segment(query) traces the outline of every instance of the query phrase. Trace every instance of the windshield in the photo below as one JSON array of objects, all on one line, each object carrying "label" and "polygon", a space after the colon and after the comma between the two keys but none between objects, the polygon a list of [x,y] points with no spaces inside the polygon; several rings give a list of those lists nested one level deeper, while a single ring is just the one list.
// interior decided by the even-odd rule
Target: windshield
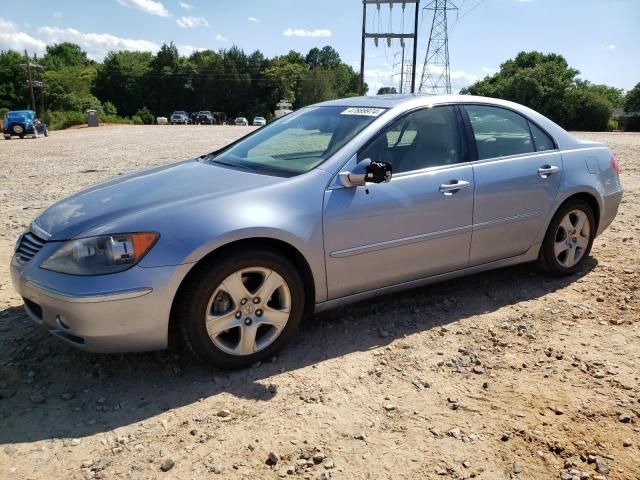
[{"label": "windshield", "polygon": [[217,163],[260,171],[269,171],[295,175],[309,171],[326,160],[386,110],[379,108],[332,107],[314,107],[304,108],[288,115],[264,127],[214,156],[210,156],[207,160]]}]

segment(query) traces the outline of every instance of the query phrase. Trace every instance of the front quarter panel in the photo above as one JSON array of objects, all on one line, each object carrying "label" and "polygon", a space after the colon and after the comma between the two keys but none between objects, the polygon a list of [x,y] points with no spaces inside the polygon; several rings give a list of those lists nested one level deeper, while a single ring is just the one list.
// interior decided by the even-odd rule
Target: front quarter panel
[{"label": "front quarter panel", "polygon": [[154,267],[183,264],[194,264],[213,251],[234,241],[252,238],[269,238],[283,241],[297,249],[305,258],[310,266],[315,283],[317,301],[324,301],[326,297],[326,278],[322,237],[322,208],[324,191],[332,175],[317,169],[310,172],[273,184],[216,198],[187,201],[133,213],[123,218],[110,221],[86,232],[82,236],[131,231],[156,231],[160,233],[160,239],[139,265],[143,267]]}]

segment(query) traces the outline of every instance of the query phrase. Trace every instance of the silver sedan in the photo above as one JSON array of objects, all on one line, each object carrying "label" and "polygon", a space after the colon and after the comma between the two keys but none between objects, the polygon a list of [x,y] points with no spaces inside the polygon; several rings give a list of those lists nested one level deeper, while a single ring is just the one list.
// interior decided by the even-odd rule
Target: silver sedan
[{"label": "silver sedan", "polygon": [[225,368],[241,367],[274,355],[293,337],[304,315],[353,301],[481,271],[532,261],[553,275],[569,275],[580,269],[596,237],[614,220],[623,194],[616,158],[604,144],[580,141],[537,112],[510,102],[470,96],[425,97],[396,95],[334,100],[298,110],[220,150],[192,160],[157,167],[108,180],[56,203],[39,216],[18,240],[10,269],[14,286],[24,299],[27,315],[55,335],[80,349],[102,352],[140,351],[166,348],[170,326],[175,326],[195,354],[204,361]]}]

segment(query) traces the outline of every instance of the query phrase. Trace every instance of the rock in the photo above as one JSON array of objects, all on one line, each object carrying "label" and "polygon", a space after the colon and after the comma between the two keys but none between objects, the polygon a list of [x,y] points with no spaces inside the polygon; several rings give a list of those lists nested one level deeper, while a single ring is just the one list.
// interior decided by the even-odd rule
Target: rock
[{"label": "rock", "polygon": [[29,397],[31,402],[35,404],[41,404],[45,402],[46,401],[46,397],[41,393],[34,393]]},{"label": "rock", "polygon": [[635,269],[631,267],[625,267],[623,270],[624,273],[627,274],[633,274],[635,271]]},{"label": "rock", "polygon": [[469,460],[464,460],[462,463],[463,467],[468,469],[469,468],[471,467],[471,462],[467,461]]},{"label": "rock", "polygon": [[454,438],[459,439],[461,434],[461,430],[458,428],[457,427],[450,429],[446,434]]},{"label": "rock", "polygon": [[105,458],[101,458],[98,462],[96,462],[92,469],[95,471],[100,471],[105,469],[109,466],[111,465],[111,461],[109,459]]},{"label": "rock", "polygon": [[618,418],[618,420],[622,423],[627,423],[631,422],[631,416],[627,414],[621,414]]},{"label": "rock", "polygon": [[472,370],[474,374],[483,374],[485,372],[484,368],[483,368],[479,366],[474,366]]},{"label": "rock", "polygon": [[171,458],[167,458],[169,459],[164,460],[160,466],[160,468],[163,472],[167,472],[172,469],[175,465],[175,463]]},{"label": "rock", "polygon": [[316,476],[316,480],[330,480],[331,476],[331,475],[329,472],[323,471]]},{"label": "rock", "polygon": [[224,418],[228,417],[232,414],[231,413],[229,410],[223,409],[219,411],[218,411],[216,415],[219,417]]},{"label": "rock", "polygon": [[354,435],[354,439],[365,441],[366,441],[366,435],[364,433],[360,432]]},{"label": "rock", "polygon": [[458,403],[458,398],[452,396],[447,398],[448,402],[454,404]]},{"label": "rock", "polygon": [[513,471],[516,475],[517,474],[521,473],[523,468],[521,464],[520,463],[516,461],[513,466]]},{"label": "rock", "polygon": [[390,403],[386,403],[388,404],[383,405],[383,408],[387,411],[393,411],[397,409],[396,405]]},{"label": "rock", "polygon": [[270,383],[267,388],[268,391],[272,394],[276,394],[277,392],[277,385],[273,383]]},{"label": "rock", "polygon": [[628,447],[632,446],[632,442],[631,439],[627,439],[623,440],[623,445],[624,447]]},{"label": "rock", "polygon": [[278,462],[280,457],[279,456],[277,453],[272,451],[272,452],[269,453],[267,458],[266,463],[270,465],[276,465]]},{"label": "rock", "polygon": [[602,474],[606,475],[610,473],[610,468],[607,463],[606,463],[602,460],[596,460],[596,472]]},{"label": "rock", "polygon": [[5,454],[9,455],[13,455],[17,450],[14,446],[10,445],[7,445],[4,449]]},{"label": "rock", "polygon": [[81,468],[90,468],[93,466],[94,462],[91,460],[83,460],[81,463]]},{"label": "rock", "polygon": [[212,468],[214,474],[221,474],[223,471],[223,467],[217,464],[214,464]]},{"label": "rock", "polygon": [[314,463],[317,464],[322,463],[322,462],[326,457],[324,453],[322,452],[318,452],[314,454],[312,458]]},{"label": "rock", "polygon": [[61,395],[61,399],[65,401],[68,401],[74,398],[75,398],[75,394],[71,392],[67,392],[62,394]]},{"label": "rock", "polygon": [[556,405],[550,405],[549,408],[552,411],[557,415],[563,415],[564,413],[563,409],[560,407]]}]

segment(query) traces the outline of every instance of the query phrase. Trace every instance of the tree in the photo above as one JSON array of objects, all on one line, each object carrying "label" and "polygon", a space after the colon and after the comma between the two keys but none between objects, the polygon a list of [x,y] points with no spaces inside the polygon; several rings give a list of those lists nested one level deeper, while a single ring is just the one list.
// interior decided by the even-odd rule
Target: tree
[{"label": "tree", "polygon": [[319,102],[337,98],[332,83],[331,73],[321,68],[315,68],[308,73],[306,77],[302,81],[300,87],[296,106],[299,107]]},{"label": "tree", "polygon": [[306,56],[306,62],[311,69],[316,67],[333,68],[341,64],[340,56],[336,50],[329,46],[324,46],[321,50],[317,48],[312,48]]},{"label": "tree", "polygon": [[67,42],[46,46],[46,52],[42,59],[42,64],[48,69],[52,69],[56,70],[65,67],[76,67],[88,65],[93,62],[88,59],[86,52],[83,51],[79,45]]},{"label": "tree", "polygon": [[633,114],[631,113],[640,114],[640,81],[627,93],[624,102],[624,109],[626,113]]},{"label": "tree", "polygon": [[393,94],[397,94],[397,91],[395,87],[382,87],[378,90],[377,95]]},{"label": "tree", "polygon": [[28,108],[29,102],[27,92],[26,82],[27,82],[25,69],[21,65],[24,61],[24,57],[16,51],[0,51],[0,107],[11,109],[17,109]]},{"label": "tree", "polygon": [[546,54],[534,52],[520,52],[515,59],[511,59],[502,64],[499,72],[483,79],[462,90],[461,93],[499,98],[513,101],[527,106],[548,117],[568,129],[597,130],[607,130],[607,124],[614,107],[620,104],[621,90],[603,85],[595,85],[577,78],[579,71],[570,67],[563,56],[556,54]]}]

